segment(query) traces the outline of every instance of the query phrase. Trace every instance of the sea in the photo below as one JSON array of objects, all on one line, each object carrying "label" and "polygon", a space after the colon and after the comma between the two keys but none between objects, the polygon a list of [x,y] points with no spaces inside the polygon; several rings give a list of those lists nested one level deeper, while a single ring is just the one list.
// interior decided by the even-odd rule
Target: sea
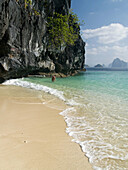
[{"label": "sea", "polygon": [[82,72],[75,76],[71,77],[61,78],[57,78],[55,82],[53,83],[50,78],[26,78],[11,80],[9,80],[3,84],[9,85],[13,85],[20,86],[33,89],[38,91],[47,93],[65,102],[68,107],[60,113],[64,118],[66,122],[67,126],[66,132],[71,136],[73,141],[80,145],[82,150],[88,158],[94,169],[99,170],[128,170],[128,71],[88,71],[86,72]]}]

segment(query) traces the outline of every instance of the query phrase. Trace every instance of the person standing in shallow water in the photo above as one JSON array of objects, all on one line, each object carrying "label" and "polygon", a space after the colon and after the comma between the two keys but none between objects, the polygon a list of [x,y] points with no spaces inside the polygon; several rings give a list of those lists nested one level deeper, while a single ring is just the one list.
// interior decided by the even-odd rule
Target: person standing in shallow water
[{"label": "person standing in shallow water", "polygon": [[52,76],[52,81],[53,83],[56,79],[56,77],[54,76]]}]

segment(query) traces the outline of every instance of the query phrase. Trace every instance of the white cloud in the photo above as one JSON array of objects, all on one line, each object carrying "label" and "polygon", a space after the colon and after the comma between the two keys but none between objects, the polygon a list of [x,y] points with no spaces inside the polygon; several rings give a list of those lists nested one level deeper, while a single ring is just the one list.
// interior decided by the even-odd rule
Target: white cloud
[{"label": "white cloud", "polygon": [[93,55],[97,55],[98,53],[98,49],[96,48],[92,48],[87,50],[87,54]]},{"label": "white cloud", "polygon": [[104,26],[100,28],[94,29],[87,29],[82,31],[83,33],[83,39],[87,42],[86,51],[86,59],[87,63],[86,64],[90,65],[90,66],[98,64],[98,63],[107,65],[111,63],[113,60],[114,59],[118,57],[119,58],[123,60],[128,62],[128,27],[123,26],[122,24],[117,23],[113,23],[107,26]]},{"label": "white cloud", "polygon": [[115,43],[128,37],[128,27],[125,27],[121,24],[117,23],[113,23],[107,26],[104,26],[100,28],[94,29],[87,29],[82,31],[83,33],[83,38],[88,39],[93,38],[97,38],[98,43],[105,44]]},{"label": "white cloud", "polygon": [[115,56],[120,57],[127,61],[128,61],[128,46],[127,45],[125,46],[113,46],[110,48],[109,49],[114,51],[115,55]]},{"label": "white cloud", "polygon": [[128,47],[127,45],[123,46],[116,45],[110,46],[108,46],[104,45],[106,46],[101,46],[90,48],[92,47],[87,47],[86,56],[87,65],[88,64],[91,66],[95,65],[99,63],[99,64],[103,64],[107,65],[111,63],[115,58],[119,58],[127,62],[128,62]]},{"label": "white cloud", "polygon": [[112,46],[98,46],[97,48],[93,47],[95,48],[88,48],[87,52],[88,50],[88,54],[95,54],[95,55],[99,53],[107,53],[109,51],[113,51],[114,54],[119,56],[121,55],[125,56],[123,55],[126,55],[128,59],[128,46],[123,46],[116,45]]},{"label": "white cloud", "polygon": [[93,12],[88,13],[91,15],[92,15],[96,14]]}]

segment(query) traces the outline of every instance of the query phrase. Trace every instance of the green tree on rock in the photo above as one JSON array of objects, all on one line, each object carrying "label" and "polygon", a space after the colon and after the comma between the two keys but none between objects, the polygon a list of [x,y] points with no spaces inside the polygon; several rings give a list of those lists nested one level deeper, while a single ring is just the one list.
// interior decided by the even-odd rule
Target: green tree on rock
[{"label": "green tree on rock", "polygon": [[48,23],[47,25],[49,37],[49,46],[51,46],[57,48],[61,48],[62,46],[69,45],[74,45],[75,41],[78,39],[79,33],[79,20],[77,16],[77,15],[72,12],[71,12],[67,15],[60,14],[58,13],[53,13],[55,14],[51,17],[48,17]]}]

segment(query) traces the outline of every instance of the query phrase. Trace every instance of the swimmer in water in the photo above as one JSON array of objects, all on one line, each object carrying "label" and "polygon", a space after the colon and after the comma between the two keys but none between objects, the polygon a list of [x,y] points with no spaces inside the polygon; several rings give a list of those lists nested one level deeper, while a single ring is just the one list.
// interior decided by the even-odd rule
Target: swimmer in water
[{"label": "swimmer in water", "polygon": [[53,83],[56,79],[56,77],[54,76],[52,76],[52,81]]}]

